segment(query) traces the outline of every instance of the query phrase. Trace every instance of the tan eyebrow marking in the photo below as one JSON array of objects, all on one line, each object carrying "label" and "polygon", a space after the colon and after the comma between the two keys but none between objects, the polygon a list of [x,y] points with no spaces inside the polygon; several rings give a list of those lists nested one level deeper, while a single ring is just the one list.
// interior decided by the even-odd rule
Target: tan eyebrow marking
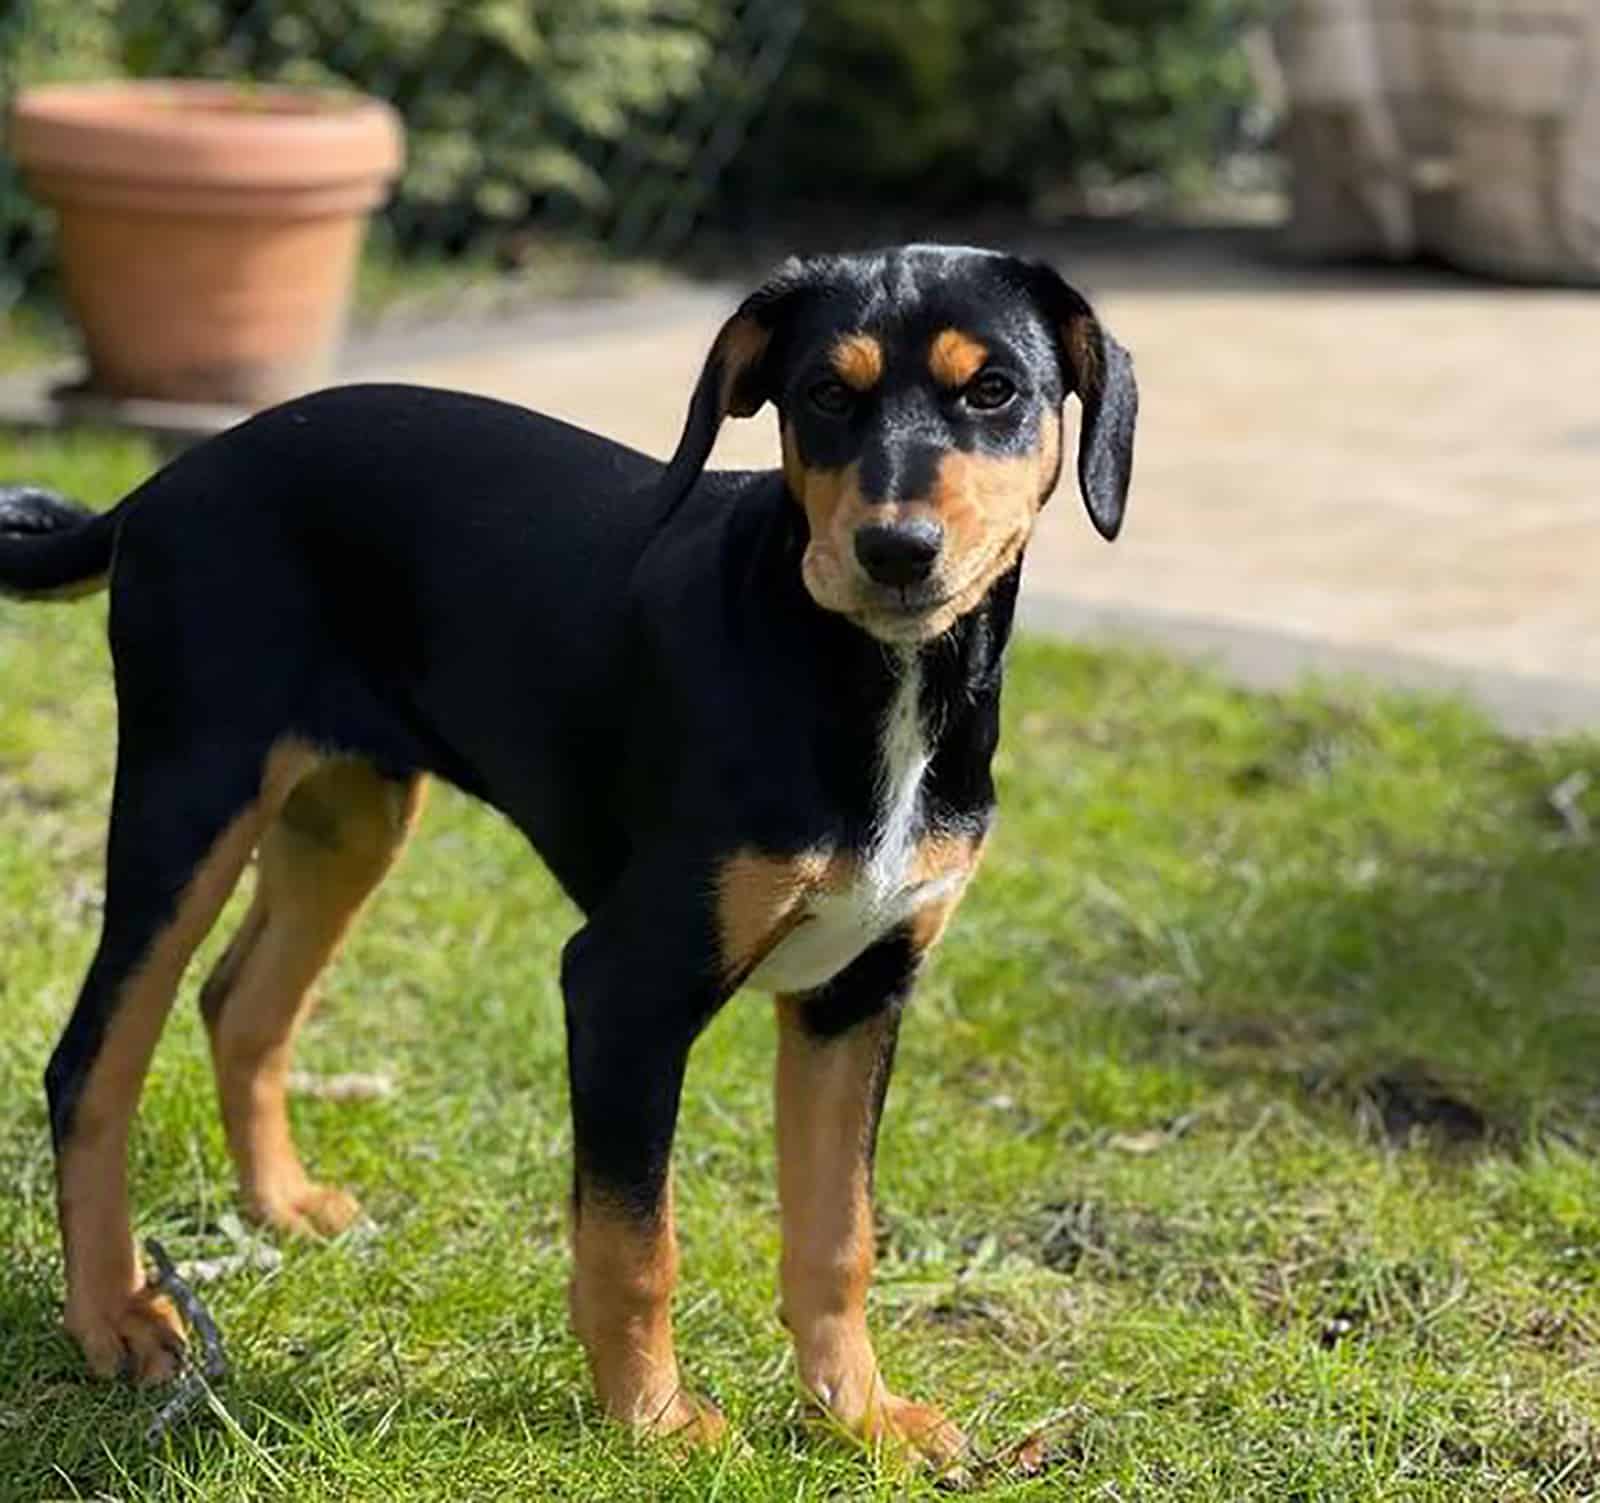
[{"label": "tan eyebrow marking", "polygon": [[929,366],[937,382],[951,388],[963,388],[983,366],[988,357],[988,350],[984,345],[968,334],[952,327],[939,332],[930,346]]},{"label": "tan eyebrow marking", "polygon": [[840,380],[856,391],[865,392],[876,386],[883,377],[884,357],[882,346],[874,336],[863,333],[854,333],[840,337],[829,351],[830,364]]}]

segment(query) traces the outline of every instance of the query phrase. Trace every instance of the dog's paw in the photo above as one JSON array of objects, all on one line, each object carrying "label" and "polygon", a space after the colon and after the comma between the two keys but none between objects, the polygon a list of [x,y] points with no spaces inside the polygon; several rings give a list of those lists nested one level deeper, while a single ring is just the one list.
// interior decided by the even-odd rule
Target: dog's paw
[{"label": "dog's paw", "polygon": [[888,1395],[870,1419],[868,1431],[863,1438],[871,1445],[895,1450],[926,1463],[942,1473],[956,1466],[968,1452],[968,1441],[963,1432],[936,1407]]},{"label": "dog's paw", "polygon": [[160,1384],[176,1377],[182,1365],[185,1341],[182,1323],[169,1298],[151,1289],[140,1289],[107,1306],[86,1308],[69,1306],[65,1322],[68,1331],[81,1347],[91,1371],[104,1378],[123,1376],[140,1385]]},{"label": "dog's paw", "polygon": [[695,1394],[680,1390],[666,1412],[644,1432],[652,1438],[667,1441],[670,1445],[687,1449],[716,1448],[729,1438],[729,1428],[726,1418],[716,1406]]},{"label": "dog's paw", "polygon": [[337,1236],[356,1222],[361,1215],[361,1206],[355,1198],[340,1188],[306,1181],[291,1188],[258,1192],[249,1197],[249,1216],[258,1223],[282,1234],[322,1239]]},{"label": "dog's paw", "polygon": [[964,1433],[936,1407],[907,1400],[886,1391],[879,1382],[869,1398],[850,1406],[851,1413],[827,1402],[813,1390],[807,1396],[833,1431],[879,1456],[926,1465],[943,1476],[956,1468],[970,1450]]},{"label": "dog's paw", "polygon": [[718,1447],[730,1437],[727,1420],[713,1403],[680,1387],[661,1399],[640,1398],[623,1413],[614,1408],[608,1410],[638,1441],[653,1444],[664,1444],[671,1450],[694,1450]]}]

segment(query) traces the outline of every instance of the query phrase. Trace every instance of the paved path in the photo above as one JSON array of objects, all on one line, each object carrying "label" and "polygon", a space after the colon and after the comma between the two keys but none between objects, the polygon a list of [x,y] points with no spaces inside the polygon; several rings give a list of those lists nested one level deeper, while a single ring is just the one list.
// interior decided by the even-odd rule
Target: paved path
[{"label": "paved path", "polygon": [[[1050,504],[1029,558],[1027,595],[1035,624],[1148,636],[1216,655],[1250,678],[1274,682],[1305,666],[1378,671],[1403,680],[1465,685],[1517,726],[1600,724],[1600,295],[1580,292],[1519,290],[1391,273],[1303,273],[1222,250],[1133,243],[1057,255],[1136,357],[1144,401],[1128,529],[1113,548],[1098,542],[1067,485]],[[415,339],[392,335],[357,351],[350,373],[429,381],[500,395],[596,428],[658,455],[670,452],[702,355],[736,290],[674,291],[618,305],[562,309],[511,324],[467,324]],[[777,435],[770,411],[726,428],[714,462],[754,466],[774,462]]]}]

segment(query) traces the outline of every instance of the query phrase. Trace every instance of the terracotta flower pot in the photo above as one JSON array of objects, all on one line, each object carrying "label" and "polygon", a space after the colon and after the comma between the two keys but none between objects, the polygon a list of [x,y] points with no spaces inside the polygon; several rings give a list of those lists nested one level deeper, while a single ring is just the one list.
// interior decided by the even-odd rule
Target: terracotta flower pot
[{"label": "terracotta flower pot", "polygon": [[382,201],[402,162],[402,136],[395,112],[376,100],[321,91],[181,81],[146,81],[40,87],[20,92],[11,114],[10,147],[32,190],[58,210],[64,291],[86,338],[91,390],[111,396],[254,405],[277,400],[323,379],[340,335],[366,216]]}]

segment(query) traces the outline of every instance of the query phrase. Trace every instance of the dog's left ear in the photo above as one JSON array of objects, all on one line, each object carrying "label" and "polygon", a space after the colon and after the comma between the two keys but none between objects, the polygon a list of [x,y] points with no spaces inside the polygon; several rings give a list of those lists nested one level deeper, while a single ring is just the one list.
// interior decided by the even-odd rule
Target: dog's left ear
[{"label": "dog's left ear", "polygon": [[1092,522],[1105,539],[1114,540],[1122,524],[1131,476],[1138,397],[1131,356],[1103,327],[1088,302],[1049,265],[1034,262],[1024,267],[1035,301],[1057,334],[1069,389],[1077,392],[1082,408],[1077,466],[1080,489]]},{"label": "dog's left ear", "polygon": [[682,436],[657,489],[665,511],[680,502],[703,470],[725,417],[752,417],[773,395],[770,355],[774,334],[803,296],[816,290],[821,283],[816,266],[792,257],[763,286],[748,296],[723,326],[713,342],[692,397]]}]

